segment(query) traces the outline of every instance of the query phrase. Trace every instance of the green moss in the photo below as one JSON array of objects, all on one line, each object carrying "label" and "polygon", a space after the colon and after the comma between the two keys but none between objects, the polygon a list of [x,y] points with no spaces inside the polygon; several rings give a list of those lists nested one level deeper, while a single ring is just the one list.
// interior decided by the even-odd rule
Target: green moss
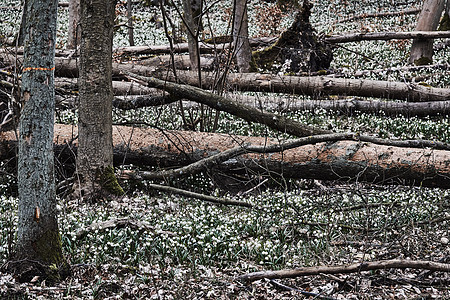
[{"label": "green moss", "polygon": [[116,177],[114,172],[114,168],[112,166],[108,166],[106,167],[98,170],[97,175],[98,181],[102,188],[103,189],[110,193],[114,195],[119,196],[124,194],[124,192],[122,188],[119,184]]},{"label": "green moss", "polygon": [[415,60],[414,59],[414,64],[418,66],[424,65],[428,65],[432,63],[432,59],[427,57],[420,57],[419,59]]},{"label": "green moss", "polygon": [[450,29],[450,17],[448,13],[446,11],[443,16],[441,20],[440,21],[438,29],[440,31],[449,31]]},{"label": "green moss", "polygon": [[62,250],[61,237],[59,232],[52,230],[47,230],[33,245],[34,249],[40,261],[44,262],[48,267],[46,270],[44,270],[46,276],[46,280],[50,282],[58,282],[62,279],[66,277],[70,272],[70,267],[63,257]]}]

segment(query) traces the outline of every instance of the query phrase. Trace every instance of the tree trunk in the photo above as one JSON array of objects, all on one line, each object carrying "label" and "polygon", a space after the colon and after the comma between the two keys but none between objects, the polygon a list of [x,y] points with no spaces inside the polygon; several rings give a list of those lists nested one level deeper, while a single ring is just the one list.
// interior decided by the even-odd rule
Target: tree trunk
[{"label": "tree trunk", "polygon": [[54,163],[53,148],[55,95],[54,90],[54,60],[56,33],[57,0],[27,0],[24,31],[24,58],[22,80],[22,99],[24,103],[19,125],[18,178],[19,203],[18,210],[18,229],[16,250],[14,258],[9,267],[18,275],[20,281],[28,281],[36,275],[47,277],[49,281],[59,280],[61,275],[67,272],[67,266],[62,254],[61,239],[58,227],[54,175]]},{"label": "tree trunk", "polygon": [[[296,76],[287,76],[253,73],[230,73],[227,77],[227,85],[231,90],[249,91],[274,92],[315,96],[330,95],[343,95],[352,96],[373,97],[412,101],[410,102],[444,101],[450,100],[450,89],[429,87],[418,84],[389,81],[380,81],[364,79],[354,79],[338,78],[323,76],[306,77]],[[190,85],[197,86],[196,80],[193,73],[181,71],[177,73],[179,81]],[[213,73],[204,73],[202,76],[202,87],[205,89],[214,89],[215,78]],[[164,80],[173,81],[175,80],[171,74],[163,72],[152,75]]]},{"label": "tree trunk", "polygon": [[423,40],[427,41],[438,38],[445,38],[450,37],[450,31],[411,31],[409,32],[382,32],[360,33],[354,33],[342,35],[335,35],[324,38],[324,41],[330,43],[345,43],[362,41],[377,40],[409,39]]},{"label": "tree trunk", "polygon": [[251,50],[248,38],[248,27],[247,4],[247,0],[234,0],[234,6],[233,33],[233,39],[235,50],[236,59],[239,72],[245,73],[250,71]]},{"label": "tree trunk", "polygon": [[[287,178],[309,178],[323,180],[338,180],[388,184],[395,184],[450,188],[450,174],[449,151],[424,148],[401,147],[346,140],[309,144],[277,153],[246,154],[226,161],[212,169],[210,173],[245,174],[249,169],[263,175],[283,176]],[[237,136],[225,134],[185,131],[161,131],[156,129],[113,126],[114,148],[114,159],[117,164],[133,164],[138,166],[177,167],[189,164],[240,145],[253,145],[262,146],[279,145],[280,141],[276,139],[260,137]],[[72,155],[72,150],[67,150],[67,142],[77,136],[77,128],[69,125],[56,124],[54,142],[59,151],[66,151],[67,155]],[[4,132],[0,146],[0,158],[10,157],[14,155],[14,132]],[[59,152],[60,158],[64,158],[64,152]],[[73,142],[76,149],[77,140]]]},{"label": "tree trunk", "polygon": [[117,183],[113,170],[112,129],[112,102],[113,98],[112,83],[112,45],[115,10],[115,0],[81,0],[81,30],[82,34],[81,45],[79,89],[79,146],[77,160],[77,171],[81,178],[82,183],[80,187],[81,194],[85,194],[93,198],[103,197],[103,193],[110,194],[120,194],[124,192]]},{"label": "tree trunk", "polygon": [[[444,9],[445,0],[425,0],[417,23],[416,30],[421,31],[431,31],[436,30],[439,24],[440,18]],[[411,47],[410,56],[409,60],[411,64],[419,65],[430,64],[432,63],[433,49],[433,40],[429,40],[415,39]]]},{"label": "tree trunk", "polygon": [[[389,99],[406,100],[412,102],[443,101],[450,101],[450,89],[429,87],[414,83],[410,83],[390,81],[382,81],[363,79],[355,79],[337,78],[325,76],[316,76],[310,77],[277,75],[254,73],[230,73],[227,77],[228,81],[226,85],[230,90],[249,91],[274,92],[315,96],[330,95],[340,95],[385,98]],[[148,67],[137,64],[125,64],[113,63],[113,74],[120,75],[127,72],[131,72],[146,76],[154,76],[163,80],[176,81],[175,77],[169,72],[156,71],[156,67]],[[56,76],[73,77],[78,74],[76,59],[55,58]],[[194,86],[198,86],[198,72],[186,71],[180,71],[176,73],[179,81]],[[216,80],[214,73],[202,72],[202,89],[214,89]],[[11,63],[14,61],[14,56],[4,54],[3,58]]]},{"label": "tree trunk", "polygon": [[132,0],[127,0],[127,6],[128,30],[128,34],[129,44],[130,46],[134,46],[134,32],[132,14]]},{"label": "tree trunk", "polygon": [[183,0],[184,21],[186,28],[188,40],[188,47],[192,70],[198,70],[199,66],[199,54],[200,56],[198,41],[198,34],[200,29],[201,21],[201,0]]},{"label": "tree trunk", "polygon": [[76,49],[77,46],[80,45],[80,35],[78,32],[78,26],[80,18],[80,0],[69,0],[69,15],[68,34],[67,49]]}]

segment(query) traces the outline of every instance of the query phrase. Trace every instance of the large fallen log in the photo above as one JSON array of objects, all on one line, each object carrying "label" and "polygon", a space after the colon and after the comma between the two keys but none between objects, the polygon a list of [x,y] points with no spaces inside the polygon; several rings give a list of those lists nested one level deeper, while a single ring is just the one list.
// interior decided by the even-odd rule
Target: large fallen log
[{"label": "large fallen log", "polygon": [[[341,95],[406,100],[412,102],[441,101],[450,100],[450,89],[429,87],[414,83],[357,79],[336,78],[328,76],[305,77],[299,76],[288,76],[254,73],[229,73],[224,86],[230,90],[249,91],[276,92],[294,94],[318,96],[325,95]],[[174,82],[176,79],[171,72],[163,71],[157,71],[157,68],[144,66],[132,63],[123,64],[119,63],[113,63],[113,76],[120,76],[125,73],[130,72],[145,76],[152,76],[160,79]],[[55,62],[55,75],[63,77],[78,77],[78,72],[76,60],[56,57]],[[189,85],[197,86],[198,74],[190,71],[178,71],[177,76],[178,80]],[[217,82],[215,73],[202,72],[202,88],[212,90],[216,88]],[[5,54],[1,57],[12,64],[16,61],[14,56]]]},{"label": "large fallen log", "polygon": [[[398,184],[450,188],[450,151],[390,146],[356,141],[338,141],[334,142],[311,144],[276,153],[245,154],[228,160],[209,171],[233,172],[250,171],[263,175],[268,174],[293,178],[308,178],[326,180],[340,180],[390,184]],[[115,165],[126,164],[165,167],[183,166],[240,145],[276,145],[280,142],[273,138],[237,136],[224,134],[184,131],[164,131],[153,129],[135,128],[114,126],[113,130]],[[55,139],[54,137],[56,155],[61,160],[73,154],[74,149],[69,147],[69,142],[73,140],[72,147],[77,148],[77,128],[69,125],[55,124]],[[4,159],[15,155],[15,133],[3,131],[0,135],[0,158]]]},{"label": "large fallen log", "polygon": [[[230,90],[249,91],[276,92],[294,94],[318,96],[325,95],[340,95],[370,97],[404,100],[412,102],[441,101],[450,100],[450,89],[440,88],[435,88],[418,84],[390,81],[381,81],[361,79],[356,79],[336,78],[328,76],[316,76],[312,77],[294,76],[285,76],[268,74],[252,73],[230,73],[227,77],[227,81],[224,85]],[[190,85],[198,86],[194,73],[189,71],[181,71],[176,74],[179,81]],[[202,88],[214,90],[216,83],[216,78],[213,73],[206,72],[202,74]],[[159,72],[152,75],[161,79],[174,82],[175,78],[172,74],[165,72],[164,74]]]}]

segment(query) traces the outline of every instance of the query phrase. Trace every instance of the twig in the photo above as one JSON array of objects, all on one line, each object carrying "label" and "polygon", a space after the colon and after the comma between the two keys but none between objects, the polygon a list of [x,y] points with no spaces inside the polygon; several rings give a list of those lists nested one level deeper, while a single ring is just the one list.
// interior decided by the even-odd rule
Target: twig
[{"label": "twig", "polygon": [[297,288],[290,287],[286,285],[280,283],[274,280],[269,280],[269,283],[278,288],[282,290],[289,291],[294,291],[299,293],[305,296],[314,297],[318,299],[332,300],[336,300],[336,299],[331,297],[325,296],[323,296],[319,294],[305,291],[297,289]]},{"label": "twig", "polygon": [[249,203],[240,201],[230,200],[225,199],[211,196],[197,193],[168,186],[161,185],[157,184],[150,184],[150,182],[147,186],[153,189],[160,190],[181,195],[209,202],[221,204],[226,205],[230,205],[248,207],[250,208],[254,206],[253,205]]},{"label": "twig", "polygon": [[325,274],[332,274],[351,273],[374,270],[395,268],[396,269],[404,269],[408,268],[415,269],[425,269],[435,271],[450,272],[450,264],[440,263],[430,261],[408,260],[403,260],[400,259],[396,260],[391,260],[368,262],[357,263],[349,265],[337,266],[326,266],[308,267],[288,270],[270,271],[264,271],[251,273],[239,276],[237,279],[246,283],[250,283],[254,281],[266,278],[269,279],[294,278],[302,276]]}]

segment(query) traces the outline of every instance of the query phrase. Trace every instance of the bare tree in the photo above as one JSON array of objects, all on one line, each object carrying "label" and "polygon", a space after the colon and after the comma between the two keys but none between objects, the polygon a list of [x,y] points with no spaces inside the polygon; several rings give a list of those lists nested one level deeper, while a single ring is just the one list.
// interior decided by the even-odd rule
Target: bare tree
[{"label": "bare tree", "polygon": [[[420,13],[416,28],[417,31],[431,31],[436,30],[439,24],[440,18],[442,13],[444,9],[445,0],[425,0],[423,6],[421,13]],[[418,65],[430,64],[432,63],[433,49],[433,40],[429,40],[415,39],[411,47],[410,56],[410,63]]]},{"label": "bare tree", "polygon": [[22,92],[23,110],[19,121],[18,182],[19,195],[17,243],[15,251],[14,260],[8,263],[8,269],[18,275],[20,281],[27,281],[37,275],[46,277],[50,280],[58,280],[61,274],[67,274],[68,267],[63,257],[60,234],[58,229],[54,172],[53,138],[55,97],[54,84],[54,61],[56,34],[57,0],[26,0],[24,17],[24,55],[22,81]]},{"label": "bare tree", "polygon": [[79,146],[77,160],[77,170],[80,177],[80,190],[94,198],[101,197],[102,193],[113,194],[120,194],[124,192],[118,184],[114,174],[113,165],[112,130],[112,101],[113,97],[112,86],[112,43],[116,0],[81,0],[81,34],[82,32],[80,55],[79,100]]},{"label": "bare tree", "polygon": [[67,46],[65,46],[69,49],[75,49],[80,43],[80,36],[77,31],[80,18],[80,0],[70,0],[69,3],[69,16],[68,37]]},{"label": "bare tree", "polygon": [[248,38],[248,27],[247,4],[247,0],[234,0],[234,9],[233,32],[233,40],[235,47],[235,52],[237,64],[238,68],[240,72],[249,72],[250,68],[251,50]]},{"label": "bare tree", "polygon": [[199,55],[200,55],[198,47],[198,35],[201,28],[201,17],[202,5],[201,0],[182,0],[183,4],[184,18],[183,18],[186,28],[187,33],[188,41],[189,54],[191,62],[191,68],[196,71],[199,67]]}]

